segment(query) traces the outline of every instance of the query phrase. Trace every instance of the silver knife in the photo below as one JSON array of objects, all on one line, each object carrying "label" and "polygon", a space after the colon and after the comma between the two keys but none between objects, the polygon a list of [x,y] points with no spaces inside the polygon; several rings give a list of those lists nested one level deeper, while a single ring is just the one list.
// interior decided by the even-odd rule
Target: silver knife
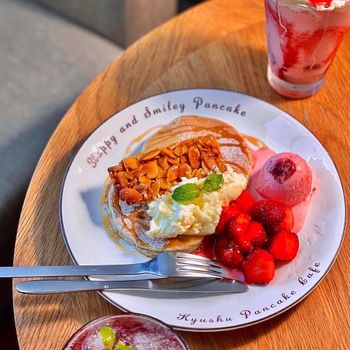
[{"label": "silver knife", "polygon": [[227,279],[207,278],[174,277],[170,278],[150,280],[126,281],[112,281],[66,280],[39,280],[25,281],[21,282],[16,285],[16,290],[21,293],[30,294],[44,294],[72,292],[91,291],[114,290],[122,291],[139,290],[146,290],[166,292],[209,293],[232,293],[245,292],[248,288],[246,284],[240,281]]}]

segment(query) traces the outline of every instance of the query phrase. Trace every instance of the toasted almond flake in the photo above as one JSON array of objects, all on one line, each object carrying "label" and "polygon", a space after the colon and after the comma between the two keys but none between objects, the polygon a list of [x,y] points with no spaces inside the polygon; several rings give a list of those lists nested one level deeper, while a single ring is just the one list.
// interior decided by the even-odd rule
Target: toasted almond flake
[{"label": "toasted almond flake", "polygon": [[168,159],[164,157],[162,157],[158,159],[158,162],[161,167],[166,170],[167,169],[169,168]]},{"label": "toasted almond flake", "polygon": [[214,157],[209,156],[205,154],[202,154],[202,157],[204,161],[208,168],[214,171],[215,169],[216,167],[217,169],[217,164]]},{"label": "toasted almond flake", "polygon": [[168,171],[164,169],[159,166],[158,167],[158,173],[157,178],[161,178],[166,177],[167,172]]},{"label": "toasted almond flake", "polygon": [[183,163],[179,165],[178,172],[179,177],[185,177],[189,178],[191,175],[191,168],[188,164],[184,163]]},{"label": "toasted almond flake", "polygon": [[182,143],[178,145],[174,150],[175,155],[177,156],[181,156],[187,153],[188,151],[188,147],[183,143]]},{"label": "toasted almond flake", "polygon": [[151,184],[151,188],[154,196],[158,196],[160,189],[160,180],[157,180]]},{"label": "toasted almond flake", "polygon": [[129,188],[124,188],[119,191],[119,195],[120,199],[128,203],[138,203],[142,201],[143,200],[143,196],[137,191],[133,189]]},{"label": "toasted almond flake", "polygon": [[173,165],[168,169],[167,174],[167,181],[170,182],[171,182],[177,179],[178,177],[178,165]]},{"label": "toasted almond flake", "polygon": [[168,190],[170,188],[170,184],[168,183],[166,179],[162,178],[160,180],[160,188],[163,190]]},{"label": "toasted almond flake", "polygon": [[141,156],[141,160],[147,161],[145,160],[151,160],[158,156],[160,154],[160,150],[156,149],[144,154]]},{"label": "toasted almond flake", "polygon": [[139,166],[139,162],[136,158],[132,157],[130,157],[123,160],[124,167],[129,170],[134,170],[138,168]]},{"label": "toasted almond flake", "polygon": [[135,176],[134,174],[130,172],[126,172],[125,175],[125,177],[129,180],[133,180]]},{"label": "toasted almond flake", "polygon": [[188,163],[188,159],[186,155],[182,155],[180,158],[180,162],[183,163]]},{"label": "toasted almond flake", "polygon": [[179,160],[177,159],[169,158],[168,161],[170,164],[176,165],[180,164]]},{"label": "toasted almond flake", "polygon": [[122,188],[125,187],[127,187],[129,182],[125,175],[125,172],[119,172],[116,176],[117,179]]},{"label": "toasted almond flake", "polygon": [[201,163],[201,167],[206,175],[208,175],[210,172],[209,168],[207,166],[203,160]]},{"label": "toasted almond flake", "polygon": [[176,156],[173,151],[167,148],[161,148],[160,151],[161,154],[167,157],[172,158],[176,158]]},{"label": "toasted almond flake", "polygon": [[190,164],[193,169],[195,169],[199,168],[201,163],[200,162],[201,156],[199,151],[197,147],[195,146],[191,146],[188,152],[188,156]]},{"label": "toasted almond flake", "polygon": [[150,161],[152,162],[145,163],[142,168],[142,172],[148,177],[146,178],[152,179],[157,177],[158,173],[158,166],[156,161]]}]

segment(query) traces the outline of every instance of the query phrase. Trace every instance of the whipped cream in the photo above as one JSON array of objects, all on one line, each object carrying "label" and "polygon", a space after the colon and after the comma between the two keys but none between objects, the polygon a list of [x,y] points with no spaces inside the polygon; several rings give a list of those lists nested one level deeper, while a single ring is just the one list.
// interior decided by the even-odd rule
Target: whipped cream
[{"label": "whipped cream", "polygon": [[200,197],[187,204],[179,203],[173,200],[171,196],[176,187],[189,183],[195,183],[201,186],[205,179],[191,178],[193,179],[182,178],[182,181],[175,186],[171,188],[171,192],[163,195],[150,203],[147,213],[151,216],[150,229],[145,233],[150,237],[163,239],[175,237],[181,235],[206,235],[213,234],[220,218],[222,207],[238,197],[247,186],[247,178],[242,174],[237,173],[230,169],[227,173],[223,174],[224,182],[222,186],[218,191],[208,192],[203,192]]},{"label": "whipped cream", "polygon": [[332,1],[329,6],[325,6],[325,4],[313,6],[310,2],[309,0],[276,0],[277,3],[284,4],[285,4],[306,5],[314,8],[319,11],[330,11],[344,6],[349,3],[349,0],[332,0]]}]

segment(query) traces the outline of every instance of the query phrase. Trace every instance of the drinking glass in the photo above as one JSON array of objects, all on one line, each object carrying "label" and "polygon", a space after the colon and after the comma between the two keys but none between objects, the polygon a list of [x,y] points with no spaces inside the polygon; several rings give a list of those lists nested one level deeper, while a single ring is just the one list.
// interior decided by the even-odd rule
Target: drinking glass
[{"label": "drinking glass", "polygon": [[350,25],[350,0],[265,0],[266,23],[268,42],[268,69],[267,74],[268,82],[275,91],[282,95],[292,98],[304,98],[314,95],[323,85],[326,73],[335,56],[338,49]]}]

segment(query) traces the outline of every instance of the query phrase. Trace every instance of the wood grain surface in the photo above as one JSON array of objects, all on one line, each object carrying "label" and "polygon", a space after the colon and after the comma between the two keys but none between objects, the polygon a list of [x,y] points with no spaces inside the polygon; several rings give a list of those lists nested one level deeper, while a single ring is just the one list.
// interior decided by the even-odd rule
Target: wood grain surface
[{"label": "wood grain surface", "polygon": [[[263,0],[214,0],[197,7],[170,21],[149,34],[131,47],[99,75],[87,88],[68,111],[51,138],[39,162],[30,185],[22,212],[15,249],[14,265],[69,264],[70,260],[61,237],[58,218],[58,196],[64,172],[74,152],[82,141],[104,120],[129,104],[147,96],[180,88],[201,87],[223,88],[249,94],[271,103],[291,114],[313,132],[327,149],[334,160],[341,176],[346,193],[350,192],[350,177],[348,169],[348,159],[350,152],[349,129],[350,93],[350,81],[348,73],[350,66],[350,36],[345,40],[328,74],[327,84],[315,97],[303,100],[289,100],[281,97],[270,89],[266,80],[266,41],[264,23]],[[350,299],[349,288],[350,242],[347,234],[342,249],[330,272],[322,282],[306,299],[290,310],[271,320],[244,329],[219,333],[195,333],[181,332],[192,350],[233,349],[350,349],[349,332]],[[14,312],[19,343],[22,350],[60,349],[73,333],[85,323],[100,316],[118,311],[96,293],[89,293],[43,296],[25,296],[14,292]]]}]

